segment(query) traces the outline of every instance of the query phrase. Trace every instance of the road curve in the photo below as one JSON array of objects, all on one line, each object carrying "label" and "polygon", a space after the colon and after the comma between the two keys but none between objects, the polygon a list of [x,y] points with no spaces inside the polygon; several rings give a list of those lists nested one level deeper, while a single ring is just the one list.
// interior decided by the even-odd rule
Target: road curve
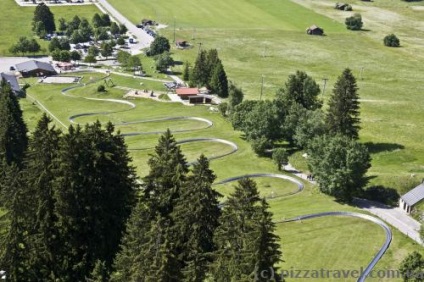
[{"label": "road curve", "polygon": [[266,198],[272,199],[277,198],[284,197],[296,194],[300,192],[304,189],[304,187],[303,183],[297,180],[296,178],[281,174],[261,173],[257,173],[253,174],[248,174],[240,176],[233,177],[222,180],[214,184],[215,185],[225,184],[226,183],[235,181],[240,180],[240,179],[250,177],[248,178],[265,177],[279,178],[282,179],[287,180],[297,185],[298,189],[296,191],[288,193],[273,197],[268,197]]},{"label": "road curve", "polygon": [[111,5],[105,0],[98,0],[98,5],[106,11],[116,20],[120,23],[125,25],[130,33],[137,37],[137,43],[130,46],[131,47],[132,55],[140,54],[141,53],[140,49],[144,48],[149,47],[154,38],[148,34],[142,29],[137,27]]},{"label": "road curve", "polygon": [[281,221],[276,221],[277,224],[296,221],[302,220],[306,220],[316,218],[330,216],[346,216],[359,218],[367,220],[380,226],[385,232],[386,237],[385,241],[378,252],[368,265],[360,276],[357,281],[359,282],[363,282],[371,272],[374,267],[384,254],[389,247],[392,239],[392,233],[388,225],[379,219],[366,214],[351,212],[343,212],[324,212],[320,213],[303,215],[293,218]]}]

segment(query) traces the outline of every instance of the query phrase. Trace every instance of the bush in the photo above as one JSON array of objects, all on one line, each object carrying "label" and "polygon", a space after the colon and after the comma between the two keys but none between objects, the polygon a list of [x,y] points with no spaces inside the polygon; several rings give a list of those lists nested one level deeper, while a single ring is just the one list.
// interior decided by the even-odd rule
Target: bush
[{"label": "bush", "polygon": [[97,92],[105,92],[106,90],[104,85],[99,85],[97,88]]},{"label": "bush", "polygon": [[390,47],[398,47],[400,46],[400,42],[398,38],[393,34],[389,34],[391,35],[387,35],[384,39],[384,45]]},{"label": "bush", "polygon": [[357,13],[352,16],[347,18],[346,18],[345,22],[347,29],[352,30],[361,30],[363,25],[362,18],[360,14]]},{"label": "bush", "polygon": [[268,139],[264,137],[259,137],[261,138],[253,139],[251,141],[251,145],[254,152],[259,156],[263,156],[267,155],[267,149],[270,149],[272,144],[271,143]]},{"label": "bush", "polygon": [[222,102],[224,103],[220,103],[218,106],[218,109],[222,116],[225,117],[227,116],[228,107],[228,103],[226,102]]}]

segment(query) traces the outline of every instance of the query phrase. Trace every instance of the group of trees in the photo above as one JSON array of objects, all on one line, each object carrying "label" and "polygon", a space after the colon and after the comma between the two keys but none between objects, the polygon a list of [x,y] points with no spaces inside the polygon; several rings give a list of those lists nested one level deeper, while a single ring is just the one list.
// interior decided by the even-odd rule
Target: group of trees
[{"label": "group of trees", "polygon": [[111,21],[108,14],[100,14],[96,13],[92,18],[91,23],[85,18],[80,18],[78,15],[74,16],[72,20],[67,21],[63,18],[59,18],[59,26],[57,29],[55,24],[54,15],[45,3],[41,3],[35,8],[32,24],[32,30],[41,38],[45,38],[47,34],[52,34],[53,32],[58,31],[64,34],[69,38],[71,43],[78,43],[90,41],[92,36],[96,40],[106,40],[110,39],[110,34],[113,35],[124,34],[128,31],[124,24],[119,25]]},{"label": "group of trees", "polygon": [[139,57],[135,55],[131,55],[127,52],[123,51],[119,51],[117,54],[117,60],[120,64],[122,66],[126,69],[129,70],[133,71],[137,69],[141,70],[142,69],[142,65]]},{"label": "group of trees", "polygon": [[287,162],[287,151],[272,147],[282,141],[287,142],[290,146],[305,149],[308,153],[308,165],[322,192],[335,196],[339,200],[348,201],[360,193],[367,182],[365,174],[370,165],[370,158],[367,148],[363,145],[357,142],[360,127],[359,108],[356,80],[350,69],[345,69],[334,85],[333,93],[329,100],[328,109],[325,113],[321,108],[323,104],[319,98],[320,89],[317,83],[304,72],[297,71],[294,75],[290,75],[284,87],[279,89],[274,100],[248,100],[237,105],[227,112],[234,129],[241,130],[248,141],[250,141],[255,152],[260,155],[266,155],[270,150],[274,151],[273,158],[279,168]]},{"label": "group of trees", "polygon": [[47,34],[52,33],[56,30],[56,28],[54,16],[47,5],[44,2],[37,5],[34,11],[34,14],[32,22],[32,29],[40,38],[44,38]]},{"label": "group of trees", "polygon": [[209,162],[205,156],[201,155],[190,171],[186,160],[172,135],[168,130],[159,140],[154,153],[149,160],[150,172],[143,180],[142,194],[128,222],[127,229],[122,242],[121,250],[117,255],[110,281],[204,281],[206,277],[216,281],[244,281],[255,276],[256,272],[274,267],[280,260],[281,253],[279,249],[278,237],[273,234],[275,227],[266,201],[259,197],[255,182],[250,179],[244,179],[239,182],[233,194],[229,196],[228,201],[220,208],[219,200],[220,194],[213,190],[212,185],[216,177],[209,167]]},{"label": "group of trees", "polygon": [[109,123],[104,129],[99,122],[82,126],[70,126],[66,134],[55,128],[47,116],[43,114],[28,142],[26,128],[19,105],[8,84],[2,81],[0,95],[0,114],[2,121],[0,128],[0,181],[1,209],[7,213],[1,218],[2,232],[0,236],[0,269],[6,272],[7,281],[203,281],[207,277],[217,281],[245,281],[249,278],[260,277],[260,272],[274,266],[280,261],[281,253],[268,204],[260,198],[255,182],[250,179],[241,180],[226,203],[219,204],[220,194],[212,188],[215,176],[206,157],[202,155],[190,169],[181,150],[169,130],[162,136],[148,162],[150,170],[139,188],[123,137],[115,133],[113,125]]},{"label": "group of trees", "polygon": [[84,281],[99,264],[109,269],[118,250],[125,224],[135,202],[135,193],[138,186],[133,167],[129,165],[130,159],[122,135],[114,133],[113,125],[109,124],[104,128],[97,122],[83,127],[70,127],[67,133],[62,133],[53,126],[50,119],[44,114],[28,142],[26,135],[26,129],[19,106],[7,83],[2,83],[0,95],[0,115],[3,121],[0,127],[0,159],[2,177],[0,183],[1,209],[7,213],[2,217],[2,231],[0,241],[0,268],[5,271],[8,281]]},{"label": "group of trees", "polygon": [[151,56],[154,58],[155,62],[156,70],[160,72],[166,72],[168,68],[169,67],[173,65],[174,65],[174,61],[169,51],[170,51],[170,45],[169,40],[165,37],[161,36],[157,36],[153,41],[150,46],[149,50],[147,50],[146,54],[147,56]]},{"label": "group of trees", "polygon": [[226,73],[223,66],[222,61],[219,59],[217,49],[211,49],[207,51],[205,50],[200,50],[196,59],[194,66],[190,72],[188,70],[188,65],[186,66],[187,70],[185,70],[186,79],[188,75],[190,85],[201,87],[205,86],[220,97],[224,98],[228,97],[229,93],[229,87]]},{"label": "group of trees", "polygon": [[42,49],[36,39],[32,38],[30,39],[26,37],[20,37],[16,43],[12,45],[9,49],[10,52],[14,54],[19,54],[20,52],[23,56],[27,53],[36,53],[38,52]]}]

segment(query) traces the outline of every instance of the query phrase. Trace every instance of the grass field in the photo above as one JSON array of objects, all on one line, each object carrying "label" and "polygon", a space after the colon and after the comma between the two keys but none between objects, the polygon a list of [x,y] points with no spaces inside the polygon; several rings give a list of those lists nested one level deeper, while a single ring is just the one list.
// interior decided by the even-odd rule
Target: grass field
[{"label": "grass field", "polygon": [[[367,264],[383,240],[383,231],[368,222],[352,219],[338,219],[328,218],[295,223],[277,224],[277,232],[281,238],[285,262],[280,265],[285,269],[292,268],[304,268],[313,269],[325,266],[330,269],[347,267],[355,269]],[[260,172],[277,173],[275,165],[268,158],[259,158],[254,155],[248,143],[241,139],[239,133],[232,130],[231,125],[217,113],[210,112],[206,106],[189,107],[173,103],[156,102],[148,99],[132,100],[136,105],[135,109],[102,117],[106,120],[108,116],[113,122],[150,119],[167,116],[196,116],[206,118],[213,122],[213,127],[200,129],[197,124],[185,125],[193,127],[194,131],[175,134],[177,141],[189,138],[214,137],[229,140],[236,143],[240,149],[235,153],[223,158],[211,161],[211,167],[215,172],[219,181],[234,176]],[[125,110],[127,106],[83,99],[85,97],[120,98],[124,93],[108,87],[106,94],[98,94],[91,89],[97,84],[71,90],[69,94],[77,97],[70,97],[60,94],[61,85],[33,84],[29,90],[29,94],[38,100],[58,117],[64,124],[69,125],[68,118],[71,114],[95,111],[108,111]],[[304,191],[298,194],[269,200],[276,221],[304,214],[328,211],[359,211],[349,205],[340,205],[331,198],[318,192],[317,188],[307,185]],[[148,169],[146,162],[157,142],[158,134],[126,137],[128,147],[135,149],[139,148],[143,150],[129,150],[140,177],[145,175]],[[377,266],[378,269],[396,269],[400,260],[417,246],[404,236],[395,231],[391,249]],[[227,152],[231,149],[224,144],[209,142],[194,142],[181,145],[188,161],[193,161],[202,153],[209,157],[214,154]],[[267,178],[255,178],[258,184],[260,193],[265,196],[285,194],[296,190],[296,185],[283,180]],[[27,100],[22,100],[26,120],[35,119],[37,112]],[[226,196],[233,190],[236,183],[229,183],[225,185],[217,185],[216,189]],[[159,121],[153,128],[163,128],[168,125],[173,130],[173,124],[165,122],[162,126]],[[144,125],[134,124],[134,130],[145,130]],[[120,86],[128,86],[123,79]],[[113,76],[113,81],[121,81]],[[97,117],[91,117],[92,122]],[[174,124],[177,128],[182,125]],[[85,78],[89,74],[83,74]]]},{"label": "grass field", "polygon": [[[357,0],[353,4],[354,10],[363,13],[365,31],[356,32],[348,31],[343,24],[344,20],[350,13],[334,10],[332,1],[298,1],[310,10],[288,0],[280,1],[239,0],[228,2],[223,0],[211,1],[182,1],[110,0],[113,5],[135,23],[144,18],[152,18],[169,26],[160,32],[173,41],[175,20],[175,37],[187,40],[194,46],[188,50],[173,50],[175,60],[193,63],[200,43],[203,49],[217,48],[223,61],[228,77],[242,87],[248,99],[259,99],[261,85],[261,75],[265,76],[264,97],[273,98],[276,90],[284,84],[288,75],[302,69],[315,78],[323,89],[323,78],[329,78],[322,99],[327,100],[338,75],[347,67],[351,68],[358,81],[362,121],[361,140],[369,145],[373,159],[370,171],[371,185],[381,185],[397,189],[402,193],[416,184],[424,177],[424,137],[419,125],[424,123],[423,109],[424,102],[421,98],[424,87],[419,76],[424,70],[424,66],[419,59],[423,57],[421,50],[424,45],[421,19],[424,11],[413,10],[412,6],[423,5],[418,2],[412,4],[396,0],[366,3]],[[402,48],[383,47],[382,40],[386,34],[399,31]],[[314,23],[325,29],[326,37],[306,36],[305,28]]]},{"label": "grass field", "polygon": [[[384,48],[373,30],[355,33],[347,31],[337,18],[326,17],[288,1],[235,0],[231,2],[220,0],[213,1],[197,0],[152,1],[140,0],[110,0],[113,5],[134,22],[148,17],[170,25],[163,33],[172,40],[174,17],[176,24],[176,38],[188,39],[196,48],[189,50],[173,50],[175,59],[193,62],[197,52],[197,43],[202,43],[202,48],[217,48],[225,66],[228,76],[244,89],[249,99],[259,99],[261,74],[265,75],[265,98],[272,98],[276,89],[283,84],[289,74],[299,69],[308,72],[321,84],[324,77],[330,79],[324,96],[326,100],[336,78],[345,67],[350,67],[357,76],[362,102],[362,123],[361,140],[368,143],[373,157],[373,167],[370,171],[373,184],[380,184],[399,189],[412,183],[411,172],[419,181],[424,174],[424,151],[423,138],[419,125],[424,122],[424,118],[421,113],[424,107],[421,97],[424,87],[419,81],[424,67],[411,52],[406,50],[408,46],[397,49]],[[129,106],[85,100],[80,97],[121,98],[125,91],[110,87],[105,94],[96,94],[96,84],[69,91],[78,98],[67,97],[60,94],[61,85],[44,85],[34,84],[27,92],[36,98],[65,124],[69,125],[68,116],[86,112],[123,111],[119,114],[88,117],[77,121],[92,121],[97,118],[117,122],[173,116],[195,116],[209,119],[215,124],[210,128],[175,134],[177,140],[205,137],[222,138],[236,143],[240,147],[237,152],[224,158],[211,161],[211,166],[219,180],[238,175],[261,172],[277,173],[276,166],[268,159],[255,156],[248,143],[240,138],[240,133],[233,131],[230,124],[217,113],[211,112],[205,107],[187,107],[179,104],[154,102],[150,100],[133,100],[137,108],[127,111]],[[383,239],[383,232],[372,224],[354,219],[325,218],[297,223],[279,224],[277,228],[282,244],[284,268],[358,268],[368,263]],[[342,205],[318,192],[317,188],[307,185],[305,190],[299,194],[270,200],[275,220],[287,219],[298,215],[325,211],[358,210],[350,206]],[[394,231],[394,238],[389,250],[378,264],[376,269],[395,269],[407,253],[419,247],[399,232]],[[226,151],[226,147],[221,144],[190,143],[183,146],[183,150],[190,162],[203,152],[210,156],[215,150]],[[152,148],[156,144],[158,135],[145,135],[126,138],[128,146],[134,148]],[[149,150],[130,151],[138,173],[141,177],[146,174]],[[305,34],[306,27],[314,23],[324,28],[327,36],[321,37],[310,37]],[[31,103],[23,101],[26,119],[33,125],[35,117],[39,115]],[[111,76],[116,85],[136,88],[138,81]],[[146,125],[161,128],[167,127],[198,126],[195,124],[166,124]],[[260,182],[262,192],[277,184],[267,179]],[[226,195],[232,189],[231,184],[217,189]],[[137,124],[130,130],[147,130],[145,125]],[[390,0],[390,10],[394,12],[398,9],[394,1]],[[304,166],[302,159],[296,156],[297,165]],[[151,84],[151,89],[160,90],[160,85]],[[295,188],[289,184],[284,189],[290,190]],[[325,6],[317,12],[325,13]],[[360,74],[363,67],[362,79]]]}]

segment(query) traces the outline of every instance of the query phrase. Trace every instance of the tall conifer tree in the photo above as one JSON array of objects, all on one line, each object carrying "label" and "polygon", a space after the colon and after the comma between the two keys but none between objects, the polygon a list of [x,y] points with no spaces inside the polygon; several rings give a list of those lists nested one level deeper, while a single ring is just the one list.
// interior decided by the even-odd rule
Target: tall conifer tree
[{"label": "tall conifer tree", "polygon": [[220,211],[218,199],[221,195],[212,188],[212,184],[216,177],[212,170],[209,167],[209,160],[203,154],[193,166],[192,173],[190,174],[172,215],[174,221],[173,234],[177,237],[172,241],[176,242],[180,262],[186,266],[183,268],[184,277],[183,281],[188,281],[199,282],[204,281],[208,264],[211,260],[211,254],[214,250],[213,234],[218,225],[218,220],[220,215]]},{"label": "tall conifer tree", "polygon": [[359,114],[359,97],[357,93],[358,88],[356,82],[356,80],[350,69],[345,69],[334,86],[333,93],[330,99],[328,112],[326,118],[326,122],[330,132],[335,135],[340,134],[356,139],[358,138],[358,132],[360,128],[359,123],[360,123]]},{"label": "tall conifer tree", "polygon": [[2,180],[2,184],[0,198],[8,200],[3,202],[3,207],[8,211],[0,217],[0,269],[6,272],[7,281],[17,282],[18,281],[31,281],[34,276],[29,272],[28,267],[29,258],[28,254],[30,249],[27,243],[27,234],[31,227],[28,222],[30,208],[28,206],[31,201],[31,199],[25,189],[22,174],[14,163],[9,166],[5,166],[5,176]]},{"label": "tall conifer tree", "polygon": [[58,216],[58,227],[63,245],[60,249],[61,277],[74,281],[79,281],[90,275],[97,260],[104,261],[106,266],[110,267],[117,251],[126,222],[130,214],[133,203],[136,185],[134,168],[129,165],[130,159],[122,136],[113,134],[114,129],[111,124],[106,125],[106,130],[101,129],[100,122],[85,126],[84,132],[80,127],[74,128],[70,127],[69,132],[62,139],[58,160],[60,164],[58,169],[55,193],[56,203],[55,209]]},{"label": "tall conifer tree", "polygon": [[[211,265],[211,274],[215,281],[219,282],[230,281],[250,281],[257,276],[258,271],[267,270],[280,260],[280,251],[277,243],[278,237],[273,234],[274,228],[271,219],[271,214],[267,211],[268,207],[260,198],[257,189],[256,183],[248,177],[239,181],[234,193],[229,197],[222,214],[220,218],[220,226],[216,229],[214,240],[217,246],[217,250],[214,257],[215,261]],[[260,249],[267,246],[266,250]],[[268,260],[264,257],[267,256]]]},{"label": "tall conifer tree", "polygon": [[18,100],[10,86],[5,80],[1,80],[0,85],[0,160],[0,164],[5,163],[9,165],[14,162],[20,168],[22,167],[22,163],[28,143],[28,139],[26,135],[27,131],[27,127],[23,120],[22,113]]},{"label": "tall conifer tree", "polygon": [[228,82],[226,74],[222,64],[220,60],[215,64],[215,65],[213,69],[209,85],[213,92],[215,92],[219,97],[223,98],[227,98],[228,96]]},{"label": "tall conifer tree", "polygon": [[148,175],[143,179],[144,183],[144,198],[149,205],[153,215],[157,212],[164,217],[169,216],[173,209],[176,201],[180,196],[180,190],[186,179],[186,175],[188,171],[188,166],[184,156],[169,129],[160,137],[158,144],[155,148],[155,153],[151,155],[148,161],[150,171]]},{"label": "tall conifer tree", "polygon": [[57,157],[59,150],[59,143],[61,132],[51,125],[51,120],[45,113],[39,121],[30,141],[27,155],[25,165],[24,175],[28,192],[32,198],[31,204],[31,222],[33,225],[33,230],[29,232],[28,243],[31,247],[30,252],[31,257],[30,272],[35,274],[34,279],[48,280],[58,278],[55,268],[56,262],[56,250],[59,244],[57,228],[57,219],[54,209],[55,205],[53,183],[56,176],[57,162]]}]

